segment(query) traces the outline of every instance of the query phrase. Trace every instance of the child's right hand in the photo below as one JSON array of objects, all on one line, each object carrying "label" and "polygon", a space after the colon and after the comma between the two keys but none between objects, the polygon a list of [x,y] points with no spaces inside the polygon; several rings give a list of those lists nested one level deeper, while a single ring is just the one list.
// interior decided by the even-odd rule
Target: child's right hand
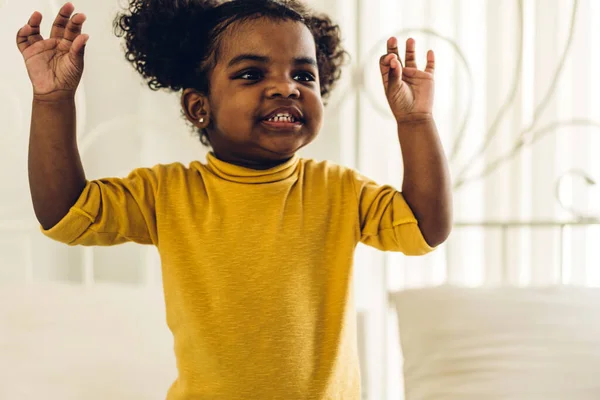
[{"label": "child's right hand", "polygon": [[84,55],[85,45],[90,36],[81,33],[82,27],[86,19],[85,14],[76,14],[71,18],[74,8],[73,4],[67,3],[60,10],[54,22],[49,39],[44,40],[40,33],[40,25],[43,17],[38,11],[34,12],[25,26],[17,32],[17,45],[24,58],[29,77],[32,83],[35,96],[48,98],[68,96],[74,96],[82,76],[84,65]]}]

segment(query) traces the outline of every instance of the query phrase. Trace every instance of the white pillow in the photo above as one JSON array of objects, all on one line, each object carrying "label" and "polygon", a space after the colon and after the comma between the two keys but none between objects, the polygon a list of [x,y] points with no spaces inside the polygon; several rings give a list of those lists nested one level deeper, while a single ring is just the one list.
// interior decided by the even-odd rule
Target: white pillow
[{"label": "white pillow", "polygon": [[565,287],[539,288],[464,288],[443,286],[433,288],[409,290],[393,294],[398,317],[401,346],[404,359],[404,375],[406,400],[476,399],[497,400],[600,400],[600,289]]},{"label": "white pillow", "polygon": [[0,399],[29,400],[37,399],[56,400],[144,400],[163,399],[176,376],[172,337],[166,325],[162,291],[122,286],[102,285],[86,288],[82,286],[53,284],[37,285],[0,287]]}]

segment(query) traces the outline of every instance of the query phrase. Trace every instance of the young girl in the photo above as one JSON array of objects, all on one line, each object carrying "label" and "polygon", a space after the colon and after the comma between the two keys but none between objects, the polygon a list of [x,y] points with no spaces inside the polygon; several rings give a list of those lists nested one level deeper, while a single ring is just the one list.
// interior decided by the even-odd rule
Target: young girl
[{"label": "young girl", "polygon": [[379,61],[388,102],[396,119],[404,164],[403,193],[389,186],[381,186],[350,169],[329,163],[298,158],[296,152],[314,140],[323,123],[323,100],[338,78],[343,55],[338,29],[327,17],[316,15],[295,1],[239,0],[224,2],[201,0],[132,0],[126,13],[116,16],[117,33],[125,37],[128,58],[154,89],[180,91],[183,111],[212,149],[206,163],[174,164],[136,169],[125,179],[86,180],[76,145],[74,96],[83,71],[87,35],[81,33],[85,18],[69,3],[63,6],[46,41],[40,35],[41,13],[35,12],[16,38],[34,88],[29,157],[30,188],[35,212],[45,235],[70,245],[114,245],[130,241],[157,246],[161,256],[167,322],[174,336],[178,375],[167,395],[168,400],[197,399],[360,399],[360,383],[351,279],[354,250],[359,241],[382,250],[417,255],[427,253],[447,239],[451,224],[451,196],[446,162],[432,116],[434,55],[429,51],[425,71],[416,69],[414,40],[407,40],[405,67],[400,62],[396,38],[389,39],[387,53]]}]

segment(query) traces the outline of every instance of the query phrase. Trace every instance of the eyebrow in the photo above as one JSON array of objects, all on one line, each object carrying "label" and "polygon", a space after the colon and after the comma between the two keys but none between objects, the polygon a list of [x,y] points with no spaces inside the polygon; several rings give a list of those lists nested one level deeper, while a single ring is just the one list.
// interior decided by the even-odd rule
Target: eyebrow
[{"label": "eyebrow", "polygon": [[[253,61],[265,64],[271,63],[271,59],[268,57],[255,54],[242,54],[237,56],[230,60],[228,64],[228,69],[236,65],[246,61]],[[314,58],[310,57],[298,57],[293,59],[294,65],[298,66],[303,65],[309,65],[317,68],[317,62]]]}]

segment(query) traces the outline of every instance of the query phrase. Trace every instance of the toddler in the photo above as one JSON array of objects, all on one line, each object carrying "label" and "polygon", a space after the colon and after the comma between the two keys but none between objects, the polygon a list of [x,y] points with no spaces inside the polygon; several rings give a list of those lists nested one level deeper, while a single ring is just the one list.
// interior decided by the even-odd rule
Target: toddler
[{"label": "toddler", "polygon": [[387,100],[395,118],[404,165],[402,192],[388,185],[380,185],[353,170],[332,163],[300,158],[296,153],[315,139],[323,123],[324,101],[338,79],[345,55],[338,28],[327,16],[316,14],[297,1],[255,0],[133,0],[115,19],[116,34],[125,38],[126,57],[154,90],[165,89],[180,93],[182,112],[211,150],[205,162],[180,163],[135,169],[126,178],[86,179],[76,144],[76,114],[74,97],[84,69],[84,53],[89,36],[81,32],[87,16],[75,13],[71,2],[62,7],[46,40],[40,35],[41,13],[35,12],[16,36],[34,90],[28,166],[33,207],[44,234],[67,245],[106,246],[130,242],[156,246],[160,254],[168,325],[173,334],[178,376],[167,393],[167,400],[208,399],[358,400],[361,394],[352,286],[354,248],[361,242],[384,251],[398,251],[410,255],[426,254],[446,240],[451,228],[451,191],[447,164],[432,115],[435,58],[430,50],[424,71],[416,68],[414,39],[406,42],[405,66],[401,62],[396,38],[390,38],[379,62]]}]

